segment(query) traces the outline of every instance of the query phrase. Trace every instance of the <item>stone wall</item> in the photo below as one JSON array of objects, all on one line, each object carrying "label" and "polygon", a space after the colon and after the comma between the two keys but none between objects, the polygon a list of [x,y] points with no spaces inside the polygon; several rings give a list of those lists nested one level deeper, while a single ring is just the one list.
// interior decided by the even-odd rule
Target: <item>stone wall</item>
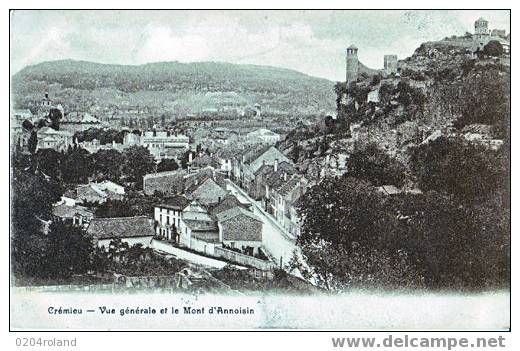
[{"label": "stone wall", "polygon": [[250,256],[246,255],[227,249],[220,247],[215,247],[214,252],[215,256],[223,258],[227,260],[235,262],[239,264],[250,266],[262,270],[270,270],[276,268],[276,264],[270,261],[266,261]]}]

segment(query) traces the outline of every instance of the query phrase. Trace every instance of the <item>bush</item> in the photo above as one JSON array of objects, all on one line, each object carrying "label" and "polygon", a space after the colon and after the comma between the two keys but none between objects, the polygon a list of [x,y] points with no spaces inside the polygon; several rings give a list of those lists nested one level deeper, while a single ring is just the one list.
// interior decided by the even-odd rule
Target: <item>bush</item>
[{"label": "bush", "polygon": [[452,195],[465,202],[481,201],[498,189],[502,187],[509,177],[508,157],[504,153],[504,148],[500,151],[488,150],[481,146],[472,144],[462,139],[441,137],[433,141],[414,148],[410,151],[410,166],[422,190],[427,191],[433,190],[443,194]]},{"label": "bush", "polygon": [[502,55],[503,53],[503,48],[499,41],[494,40],[490,40],[484,47],[483,50],[485,54],[489,56],[498,57]]},{"label": "bush", "polygon": [[371,182],[374,186],[393,185],[399,187],[403,186],[405,179],[405,168],[396,160],[381,150],[375,144],[371,144],[364,149],[358,150],[351,154],[348,163],[348,169],[347,176],[353,177]]}]

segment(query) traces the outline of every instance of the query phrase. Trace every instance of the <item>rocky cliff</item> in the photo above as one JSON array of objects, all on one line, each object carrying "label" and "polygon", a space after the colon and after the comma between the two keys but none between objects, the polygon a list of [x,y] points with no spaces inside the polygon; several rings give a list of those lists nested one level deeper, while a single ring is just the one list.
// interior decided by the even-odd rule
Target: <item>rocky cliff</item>
[{"label": "rocky cliff", "polygon": [[303,170],[315,177],[325,174],[340,174],[346,171],[346,159],[355,148],[374,143],[406,165],[409,148],[444,135],[459,135],[497,148],[509,137],[510,99],[510,66],[508,57],[492,57],[474,54],[465,47],[444,42],[432,42],[421,45],[412,56],[400,61],[398,73],[386,76],[378,75],[361,77],[355,82],[349,84],[341,83],[336,84],[337,104],[337,116],[332,116],[318,125],[304,126],[292,132],[281,146],[289,155],[296,156]]}]

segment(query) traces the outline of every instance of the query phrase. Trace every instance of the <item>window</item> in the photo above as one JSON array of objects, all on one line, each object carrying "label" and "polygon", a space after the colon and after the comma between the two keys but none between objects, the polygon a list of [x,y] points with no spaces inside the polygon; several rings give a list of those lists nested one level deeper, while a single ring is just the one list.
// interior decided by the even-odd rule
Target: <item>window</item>
[{"label": "window", "polygon": [[235,242],[230,242],[230,247],[234,249],[235,247]]}]

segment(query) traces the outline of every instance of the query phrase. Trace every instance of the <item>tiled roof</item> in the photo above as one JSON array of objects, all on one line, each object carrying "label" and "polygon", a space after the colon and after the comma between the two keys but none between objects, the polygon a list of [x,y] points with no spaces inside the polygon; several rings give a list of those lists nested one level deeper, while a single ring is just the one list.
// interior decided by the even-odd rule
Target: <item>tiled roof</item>
[{"label": "tiled roof", "polygon": [[236,206],[232,208],[223,212],[216,214],[217,220],[220,222],[225,222],[234,218],[241,215],[246,216],[250,218],[260,222],[263,223],[261,219],[260,218],[249,211],[239,206]]},{"label": "tiled roof", "polygon": [[216,160],[212,157],[206,154],[203,154],[205,155],[195,157],[193,160],[192,165],[196,167],[214,166],[218,166],[218,161]]},{"label": "tiled roof", "polygon": [[255,215],[250,212],[245,210],[240,207],[235,207],[235,208],[228,210],[217,215],[222,231],[222,240],[231,241],[262,241],[262,232],[263,222]]},{"label": "tiled roof", "polygon": [[75,199],[77,198],[77,194],[75,189],[70,189],[66,191],[63,196],[69,198]]},{"label": "tiled roof", "polygon": [[98,197],[102,199],[106,198],[107,194],[99,189],[90,185],[86,184],[88,185],[78,185],[76,188],[77,199],[81,199],[89,196],[92,197]]},{"label": "tiled roof", "polygon": [[493,128],[489,125],[477,124],[469,124],[471,125],[466,125],[461,131],[462,133],[466,133],[471,132],[469,133],[484,134],[491,134]]},{"label": "tiled roof", "polygon": [[[266,184],[273,189],[278,189],[284,185],[296,171],[294,167],[288,168],[290,167],[283,167],[283,166],[279,168],[277,172],[272,173],[269,177],[266,178],[265,183]],[[285,177],[286,179],[284,181],[284,174],[285,172]]]},{"label": "tiled roof", "polygon": [[398,188],[393,185],[382,185],[384,186],[377,187],[377,190],[383,193],[388,195],[392,195],[402,193],[402,190]]},{"label": "tiled roof", "polygon": [[195,231],[191,233],[191,236],[203,241],[210,243],[217,243],[220,241],[219,238],[219,234],[218,230],[213,230],[215,231]]},{"label": "tiled roof", "polygon": [[208,179],[211,178],[220,186],[223,188],[226,188],[226,183],[225,178],[222,174],[217,171],[212,167],[208,166],[197,171],[197,173],[193,173],[188,175],[184,177],[185,192],[190,193],[197,189],[200,185]]},{"label": "tiled roof", "polygon": [[163,177],[180,176],[182,177],[186,175],[186,171],[184,170],[176,170],[172,171],[169,171],[161,172],[146,174],[143,179],[161,178]]},{"label": "tiled roof", "polygon": [[138,217],[103,218],[93,218],[90,223],[87,229],[87,234],[99,240],[117,238],[126,238],[139,237],[154,236],[155,234],[152,223],[152,220],[145,216],[140,216]]},{"label": "tiled roof", "polygon": [[293,175],[282,185],[278,191],[280,194],[284,196],[291,192],[294,188],[301,184],[302,178],[304,178],[300,175]]},{"label": "tiled roof", "polygon": [[280,134],[275,133],[270,130],[263,128],[256,130],[247,134],[248,137],[261,136],[268,135],[273,136],[278,135]]},{"label": "tiled roof", "polygon": [[204,232],[218,230],[218,228],[216,222],[212,221],[193,220],[191,219],[183,219],[183,221],[187,227],[191,229],[193,231],[206,231]]},{"label": "tiled roof", "polygon": [[249,162],[252,172],[254,172],[259,169],[263,165],[265,160],[265,164],[274,164],[277,159],[279,163],[283,162],[292,163],[292,161],[290,160],[276,148],[272,146],[270,146],[263,152],[257,157],[253,159]]},{"label": "tiled roof", "polygon": [[205,204],[215,203],[219,202],[219,197],[221,201],[227,194],[227,191],[219,185],[216,181],[211,178],[207,178],[203,183],[197,186],[197,188],[192,191],[189,198],[196,199]]},{"label": "tiled roof", "polygon": [[183,209],[189,204],[189,200],[183,195],[175,195],[177,196],[170,197],[165,199],[162,203],[158,205],[159,207],[168,208],[179,210]]},{"label": "tiled roof", "polygon": [[255,173],[255,176],[257,176],[261,174],[265,174],[264,175],[272,173],[274,170],[274,166],[265,164],[266,165],[262,165]]},{"label": "tiled roof", "polygon": [[228,194],[218,205],[211,210],[211,213],[215,215],[222,212],[226,211],[230,209],[238,206],[244,208],[250,207],[247,205],[249,204],[244,204],[239,201],[234,195]]},{"label": "tiled roof", "polygon": [[225,148],[227,149],[222,149],[218,151],[217,152],[217,157],[221,159],[231,159],[237,157],[238,153],[236,149]]},{"label": "tiled roof", "polygon": [[93,217],[93,212],[89,209],[85,207],[81,206],[68,206],[64,204],[54,206],[52,210],[53,215],[54,215],[61,218],[72,218],[77,214],[78,214],[84,217]]}]

